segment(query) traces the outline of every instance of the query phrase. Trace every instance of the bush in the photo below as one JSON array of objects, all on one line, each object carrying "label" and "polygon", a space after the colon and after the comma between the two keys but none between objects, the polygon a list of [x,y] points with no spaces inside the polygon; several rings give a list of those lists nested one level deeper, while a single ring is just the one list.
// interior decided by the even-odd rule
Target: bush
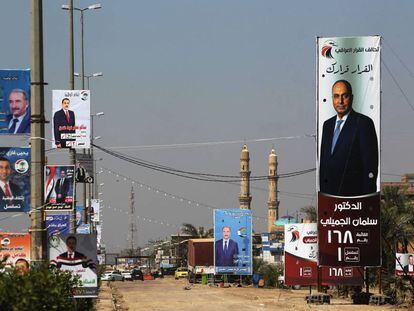
[{"label": "bush", "polygon": [[78,310],[93,310],[92,299],[76,299],[72,298],[72,289],[80,284],[78,278],[73,276],[70,272],[66,272],[56,269],[51,269],[45,264],[40,265],[33,265],[28,272],[24,272],[13,269],[0,274],[0,310],[5,311],[46,310],[50,311],[55,310],[63,310],[67,311]]}]

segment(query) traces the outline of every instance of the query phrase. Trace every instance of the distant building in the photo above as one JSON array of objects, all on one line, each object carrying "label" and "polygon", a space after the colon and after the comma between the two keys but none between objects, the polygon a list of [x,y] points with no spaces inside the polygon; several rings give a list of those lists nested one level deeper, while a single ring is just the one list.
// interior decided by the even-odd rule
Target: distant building
[{"label": "distant building", "polygon": [[249,153],[246,143],[242,148],[240,155],[240,192],[239,199],[240,209],[251,209],[251,202],[252,198],[250,194],[250,174],[251,174],[249,166]]},{"label": "distant building", "polygon": [[275,223],[279,216],[278,210],[279,206],[278,196],[277,194],[278,188],[277,165],[278,167],[277,156],[274,148],[272,148],[271,152],[268,159],[268,203],[267,201],[268,209],[268,233],[276,231]]},{"label": "distant building", "polygon": [[412,201],[414,201],[414,173],[406,173],[401,176],[401,181],[397,182],[382,182],[381,185],[381,190],[385,187],[399,187],[403,190],[405,195]]}]

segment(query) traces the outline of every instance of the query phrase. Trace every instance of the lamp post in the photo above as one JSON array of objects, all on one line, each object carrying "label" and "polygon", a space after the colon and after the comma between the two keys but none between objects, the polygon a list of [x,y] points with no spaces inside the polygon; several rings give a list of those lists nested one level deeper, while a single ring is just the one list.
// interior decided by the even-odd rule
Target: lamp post
[{"label": "lamp post", "polygon": [[103,76],[103,73],[101,72],[94,73],[90,75],[85,75],[82,77],[82,75],[76,72],[74,74],[75,78],[76,77],[87,78],[87,89],[90,90],[90,78],[100,77]]},{"label": "lamp post", "polygon": [[91,150],[90,148],[91,154],[91,158],[93,162],[94,166],[94,181],[95,185],[94,189],[90,189],[91,197],[91,198],[95,198],[95,196],[97,192],[97,181],[96,166],[96,162],[94,159],[94,148],[92,144],[93,141],[101,138],[101,136],[98,136],[94,137],[94,129],[93,125],[94,121],[94,117],[99,117],[104,116],[104,112],[97,112],[99,113],[91,114]]}]

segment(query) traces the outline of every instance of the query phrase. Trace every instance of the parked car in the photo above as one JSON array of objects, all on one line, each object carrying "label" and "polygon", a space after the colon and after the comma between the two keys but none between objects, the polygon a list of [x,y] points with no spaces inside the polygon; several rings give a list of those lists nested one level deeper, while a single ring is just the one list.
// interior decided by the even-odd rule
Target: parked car
[{"label": "parked car", "polygon": [[131,281],[133,281],[133,279],[130,271],[124,271],[120,274],[124,277],[124,280]]},{"label": "parked car", "polygon": [[187,278],[188,276],[188,269],[185,267],[182,267],[178,268],[175,272],[175,279],[178,280],[180,278]]},{"label": "parked car", "polygon": [[142,271],[139,269],[133,269],[131,272],[132,279],[135,280],[139,280],[143,281],[144,279],[144,277]]},{"label": "parked car", "polygon": [[114,281],[124,281],[125,279],[123,275],[118,271],[108,271],[110,272],[106,272],[101,279],[101,280]]}]

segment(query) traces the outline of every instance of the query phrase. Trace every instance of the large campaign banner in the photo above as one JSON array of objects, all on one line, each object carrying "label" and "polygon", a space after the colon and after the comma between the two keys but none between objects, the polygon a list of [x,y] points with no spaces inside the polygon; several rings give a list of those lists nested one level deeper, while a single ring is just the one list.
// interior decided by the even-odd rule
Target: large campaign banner
[{"label": "large campaign banner", "polygon": [[214,212],[214,251],[215,273],[219,274],[252,275],[252,215],[251,210],[239,209],[216,209]]},{"label": "large campaign banner", "polygon": [[53,90],[53,118],[52,127],[53,131],[52,135],[54,142],[54,146],[57,148],[72,148],[81,149],[90,148],[90,90]]},{"label": "large campaign banner", "polygon": [[30,233],[12,233],[0,232],[0,260],[6,259],[5,265],[14,266],[22,265],[28,267],[30,260]]},{"label": "large campaign banner", "polygon": [[0,70],[0,134],[30,134],[30,69],[22,70],[6,70]]},{"label": "large campaign banner", "polygon": [[0,147],[0,212],[28,212],[30,209],[30,165],[31,157],[30,148]]},{"label": "large campaign banner", "polygon": [[317,47],[318,62],[317,71],[317,167],[318,215],[319,250],[319,264],[323,266],[379,266],[381,262],[380,249],[380,64],[381,39],[378,35],[369,37],[317,38]]},{"label": "large campaign banner", "polygon": [[398,276],[414,276],[414,253],[396,253],[395,270],[395,274]]},{"label": "large campaign banner", "polygon": [[75,188],[74,177],[74,165],[47,165],[45,168],[45,210],[54,210],[65,211],[72,210],[74,207]]},{"label": "large campaign banner", "polygon": [[68,235],[62,234],[49,238],[49,259],[51,265],[63,270],[68,271],[80,277],[81,286],[76,288],[74,292],[74,298],[90,298],[97,297],[98,290],[97,275],[96,269],[97,267],[97,257],[96,234],[80,234]]},{"label": "large campaign banner", "polygon": [[320,284],[328,286],[335,285],[362,285],[364,281],[364,272],[362,267],[335,267],[331,266],[327,267],[320,267],[318,272],[318,246],[317,223],[294,223],[285,225],[285,263],[284,268],[285,284],[290,286],[297,285],[305,286],[318,284],[318,274],[319,272]]},{"label": "large campaign banner", "polygon": [[100,220],[100,200],[98,199],[92,199],[91,201],[91,205],[93,210],[92,221],[95,222],[99,222]]},{"label": "large campaign banner", "polygon": [[64,234],[68,234],[70,229],[70,215],[68,214],[47,214],[45,218],[45,223],[48,237],[52,235]]}]

